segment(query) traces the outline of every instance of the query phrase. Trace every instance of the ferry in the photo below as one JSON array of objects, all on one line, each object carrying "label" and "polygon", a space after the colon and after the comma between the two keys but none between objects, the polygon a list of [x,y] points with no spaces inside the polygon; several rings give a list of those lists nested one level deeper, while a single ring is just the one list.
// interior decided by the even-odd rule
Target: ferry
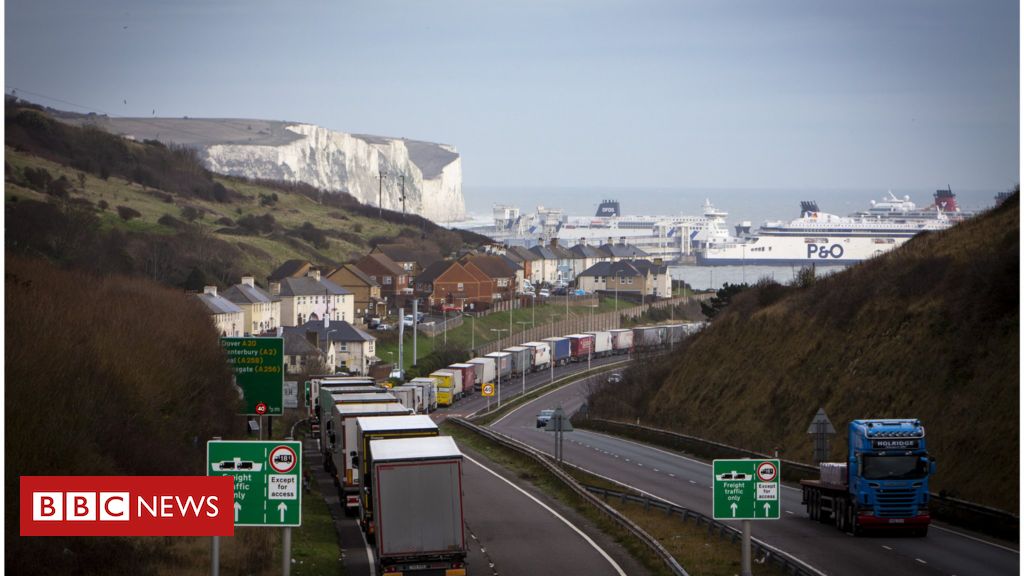
[{"label": "ferry", "polygon": [[938,211],[926,218],[867,216],[843,217],[819,211],[815,202],[802,202],[801,217],[788,222],[778,221],[764,223],[757,232],[746,239],[710,245],[696,255],[698,265],[714,266],[721,265],[845,265],[859,262],[894,249],[919,233],[946,229],[955,223],[944,212]]}]

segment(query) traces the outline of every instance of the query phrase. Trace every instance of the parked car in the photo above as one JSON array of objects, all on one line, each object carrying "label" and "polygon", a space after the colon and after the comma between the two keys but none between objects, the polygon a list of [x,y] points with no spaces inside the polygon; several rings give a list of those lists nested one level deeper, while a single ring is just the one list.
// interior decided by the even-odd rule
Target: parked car
[{"label": "parked car", "polygon": [[413,315],[409,314],[411,315],[405,315],[403,319],[403,325],[406,327],[412,327],[415,323]]},{"label": "parked car", "polygon": [[539,297],[543,298],[547,298],[551,295],[549,290],[543,288],[539,290],[538,295]]},{"label": "parked car", "polygon": [[378,323],[375,329],[379,331],[385,331],[390,330],[392,329],[391,325],[384,323]]},{"label": "parked car", "polygon": [[612,373],[608,378],[607,382],[611,384],[617,384],[622,382],[624,377],[619,373]]},{"label": "parked car", "polygon": [[550,409],[545,409],[540,412],[537,417],[536,426],[538,428],[545,427],[550,420],[553,416],[556,410]]},{"label": "parked car", "polygon": [[462,311],[460,310],[462,309],[457,306],[450,304],[444,304],[442,307],[442,312],[457,312]]}]

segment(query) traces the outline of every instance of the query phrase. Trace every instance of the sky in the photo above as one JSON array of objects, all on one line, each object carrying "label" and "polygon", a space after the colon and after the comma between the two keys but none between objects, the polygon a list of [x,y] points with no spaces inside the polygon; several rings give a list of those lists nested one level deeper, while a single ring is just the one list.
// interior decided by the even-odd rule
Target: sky
[{"label": "sky", "polygon": [[733,0],[560,0],[530,2],[462,0],[289,1],[231,0],[120,1],[8,0],[5,6],[5,92],[57,108],[117,116],[238,117],[308,122],[339,131],[411,138],[455,145],[461,155],[465,187],[719,188],[929,190],[948,183],[954,189],[1006,190],[1019,181],[1019,6],[1017,1],[863,0],[852,2]]}]

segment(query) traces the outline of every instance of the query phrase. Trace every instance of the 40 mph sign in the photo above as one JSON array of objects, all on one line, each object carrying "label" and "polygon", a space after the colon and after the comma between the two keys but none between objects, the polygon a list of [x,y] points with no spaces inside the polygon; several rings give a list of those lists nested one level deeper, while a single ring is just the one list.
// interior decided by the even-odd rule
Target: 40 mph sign
[{"label": "40 mph sign", "polygon": [[779,459],[738,459],[734,460],[713,460],[713,517],[717,520],[753,520],[780,519],[780,510]]},{"label": "40 mph sign", "polygon": [[230,476],[234,478],[234,526],[300,526],[302,485],[301,442],[295,441],[220,441],[214,440],[207,443],[207,476]]}]

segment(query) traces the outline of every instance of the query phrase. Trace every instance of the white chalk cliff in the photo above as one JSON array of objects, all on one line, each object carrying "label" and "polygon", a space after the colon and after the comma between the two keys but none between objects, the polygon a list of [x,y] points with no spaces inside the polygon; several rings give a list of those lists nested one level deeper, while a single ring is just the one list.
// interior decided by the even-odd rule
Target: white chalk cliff
[{"label": "white chalk cliff", "polygon": [[204,161],[210,170],[218,173],[256,178],[301,182],[329,191],[345,191],[364,203],[397,211],[402,211],[403,175],[406,212],[420,215],[442,224],[464,218],[465,206],[462,190],[461,158],[454,147],[448,145],[400,139],[342,133],[309,124],[286,124],[284,129],[298,136],[290,142],[269,144],[247,143],[209,144],[201,148]]}]

